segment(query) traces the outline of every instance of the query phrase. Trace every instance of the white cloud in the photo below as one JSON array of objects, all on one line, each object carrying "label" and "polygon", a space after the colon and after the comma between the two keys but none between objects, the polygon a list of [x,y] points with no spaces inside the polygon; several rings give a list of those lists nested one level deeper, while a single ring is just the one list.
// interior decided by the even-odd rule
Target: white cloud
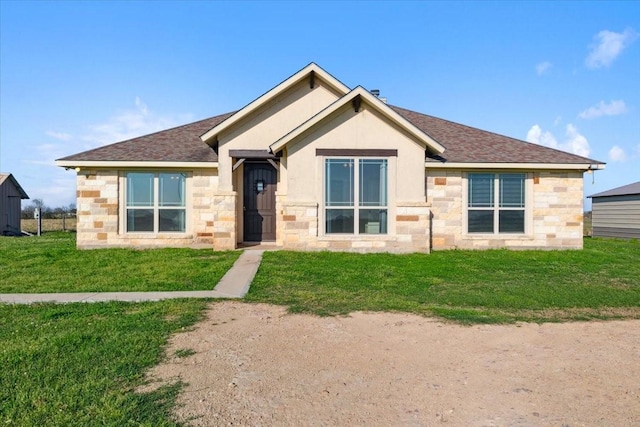
[{"label": "white cloud", "polygon": [[31,157],[22,160],[22,163],[54,167],[55,165],[55,159],[59,158],[64,156],[66,146],[53,143],[45,143],[47,144],[42,144],[31,147]]},{"label": "white cloud", "polygon": [[577,128],[573,124],[568,124],[566,130],[566,141],[561,147],[565,150],[578,155],[587,157],[590,153],[590,147],[588,141],[584,136],[579,133]]},{"label": "white cloud", "polygon": [[554,121],[554,126],[558,126],[562,121],[562,116],[557,116],[555,120]]},{"label": "white cloud", "polygon": [[591,107],[583,111],[579,115],[579,117],[585,119],[590,119],[597,118],[603,116],[611,116],[623,114],[627,111],[626,103],[622,100],[613,100],[608,104],[601,100],[597,105]]},{"label": "white cloud", "polygon": [[539,125],[535,124],[530,129],[527,134],[526,140],[533,143],[553,148],[559,148],[558,142],[553,135],[549,132],[543,132]]},{"label": "white cloud", "polygon": [[590,51],[585,61],[586,66],[592,69],[610,66],[615,59],[621,54],[623,50],[631,44],[639,35],[632,28],[628,28],[622,33],[618,33],[606,30],[601,31],[594,36],[594,41],[590,46]]},{"label": "white cloud", "polygon": [[50,137],[61,141],[68,141],[73,137],[68,133],[52,131],[46,131],[45,134]]},{"label": "white cloud", "polygon": [[548,73],[548,71],[549,73],[552,66],[551,62],[545,61],[536,65],[536,72],[538,75],[542,75]]},{"label": "white cloud", "polygon": [[615,145],[609,150],[608,154],[611,161],[616,162],[623,162],[627,159],[626,155],[624,151],[620,146]]},{"label": "white cloud", "polygon": [[141,111],[144,115],[148,115],[149,113],[149,111],[147,105],[138,97],[136,97],[135,100],[135,104],[139,111]]},{"label": "white cloud", "polygon": [[[68,189],[71,188],[75,189],[76,183],[75,174],[68,173],[66,176],[51,178],[51,185],[38,189],[39,198],[44,199],[44,202],[51,207],[59,207],[67,203],[59,201],[66,195],[70,193]],[[56,200],[55,204],[49,205],[50,200]]]},{"label": "white cloud", "polygon": [[159,115],[151,111],[145,103],[137,96],[135,99],[135,108],[123,111],[109,118],[103,123],[90,126],[90,132],[82,137],[82,140],[88,142],[90,146],[85,148],[92,148],[125,140],[148,134],[173,127],[181,124],[188,123],[191,119],[191,115],[181,115],[175,116]]},{"label": "white cloud", "polygon": [[[45,133],[51,140],[45,143],[39,144],[35,143],[29,146],[30,155],[21,161],[34,171],[34,176],[46,174],[47,178],[46,183],[39,181],[31,186],[27,193],[33,198],[43,198],[46,204],[53,207],[70,204],[75,198],[75,172],[67,172],[55,165],[55,159],[77,153],[103,145],[109,144],[147,134],[190,122],[194,119],[191,114],[162,115],[151,110],[140,98],[136,97],[133,104],[128,108],[114,114],[100,123],[85,127],[85,131],[74,129],[74,132],[46,131]],[[51,168],[45,172],[42,167]]]},{"label": "white cloud", "polygon": [[566,125],[565,140],[561,143],[559,143],[555,136],[550,131],[543,131],[539,125],[535,123],[527,133],[526,140],[529,142],[565,151],[582,156],[588,156],[590,153],[590,147],[587,139],[579,133],[577,128],[572,124]]}]

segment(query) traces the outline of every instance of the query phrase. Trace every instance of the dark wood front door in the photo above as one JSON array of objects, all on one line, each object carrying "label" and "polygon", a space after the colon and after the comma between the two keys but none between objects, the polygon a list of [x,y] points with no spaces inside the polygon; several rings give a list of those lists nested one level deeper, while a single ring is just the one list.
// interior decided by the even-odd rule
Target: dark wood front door
[{"label": "dark wood front door", "polygon": [[276,237],[276,213],[275,209],[276,171],[274,167],[268,163],[251,163],[245,162],[244,168],[244,241],[274,241]]}]

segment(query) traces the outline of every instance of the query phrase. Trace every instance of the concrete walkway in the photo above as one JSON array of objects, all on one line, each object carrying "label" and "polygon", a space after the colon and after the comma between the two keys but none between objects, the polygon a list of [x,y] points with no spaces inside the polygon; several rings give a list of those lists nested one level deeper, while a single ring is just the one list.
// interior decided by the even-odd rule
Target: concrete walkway
[{"label": "concrete walkway", "polygon": [[83,302],[128,301],[132,302],[149,301],[157,301],[166,299],[187,298],[241,298],[245,296],[261,262],[263,250],[245,250],[236,261],[230,270],[220,280],[213,290],[207,291],[163,291],[141,292],[96,292],[76,293],[0,294],[0,303],[27,304],[46,302],[64,303]]}]

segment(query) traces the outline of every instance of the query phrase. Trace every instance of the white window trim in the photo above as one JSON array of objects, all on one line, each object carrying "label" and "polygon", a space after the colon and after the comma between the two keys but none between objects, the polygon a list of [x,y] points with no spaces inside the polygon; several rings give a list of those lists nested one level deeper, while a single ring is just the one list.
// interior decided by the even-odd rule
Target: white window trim
[{"label": "white window trim", "polygon": [[[395,162],[396,156],[317,156],[319,169],[321,178],[318,182],[320,198],[318,218],[320,222],[318,229],[322,238],[328,240],[337,240],[356,237],[363,240],[384,240],[395,235],[395,221],[391,220],[395,217],[395,191]],[[359,171],[359,160],[387,160],[387,205],[378,207],[387,210],[387,232],[378,234],[369,234],[359,233],[358,222],[359,216],[356,212],[362,209],[373,208],[377,207],[359,207],[359,193],[357,190],[354,195],[354,233],[327,233],[326,230],[326,160],[332,159],[346,159],[353,160],[357,167],[358,173],[354,173],[354,189],[359,189],[360,176]]]},{"label": "white window trim", "polygon": [[[119,180],[120,194],[118,229],[118,234],[122,237],[149,238],[179,238],[190,237],[191,233],[191,189],[192,175],[190,171],[181,170],[139,169],[132,169],[120,172]],[[127,173],[154,173],[154,206],[150,207],[139,207],[142,209],[154,209],[154,231],[145,232],[139,231],[127,232]],[[160,207],[158,205],[158,192],[159,182],[158,173],[181,173],[185,175],[185,207],[163,207],[162,209],[185,209],[185,231],[158,231],[158,223],[156,220]]]},{"label": "white window trim", "polygon": [[[463,173],[462,198],[462,227],[464,237],[468,239],[531,239],[533,235],[533,174],[528,172],[513,170],[501,171],[474,170]],[[524,182],[525,186],[524,229],[524,233],[500,233],[498,219],[494,219],[494,233],[469,233],[468,228],[468,213],[469,209],[468,202],[468,189],[469,175],[474,173],[493,174],[495,180],[497,175],[515,173],[513,174],[523,173],[525,176]],[[492,209],[496,212],[500,211],[498,198],[494,198],[496,206]],[[494,192],[499,192],[499,185],[494,185]],[[520,209],[511,209],[515,211]],[[503,209],[509,210],[508,207]]]}]

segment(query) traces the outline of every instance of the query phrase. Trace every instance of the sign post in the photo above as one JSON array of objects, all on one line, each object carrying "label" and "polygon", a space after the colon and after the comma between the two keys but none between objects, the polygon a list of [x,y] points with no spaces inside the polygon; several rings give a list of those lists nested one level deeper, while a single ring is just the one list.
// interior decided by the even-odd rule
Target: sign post
[{"label": "sign post", "polygon": [[36,219],[37,227],[37,235],[40,236],[41,236],[41,223],[42,225],[41,218],[41,214],[39,206],[34,209],[34,218]]}]

